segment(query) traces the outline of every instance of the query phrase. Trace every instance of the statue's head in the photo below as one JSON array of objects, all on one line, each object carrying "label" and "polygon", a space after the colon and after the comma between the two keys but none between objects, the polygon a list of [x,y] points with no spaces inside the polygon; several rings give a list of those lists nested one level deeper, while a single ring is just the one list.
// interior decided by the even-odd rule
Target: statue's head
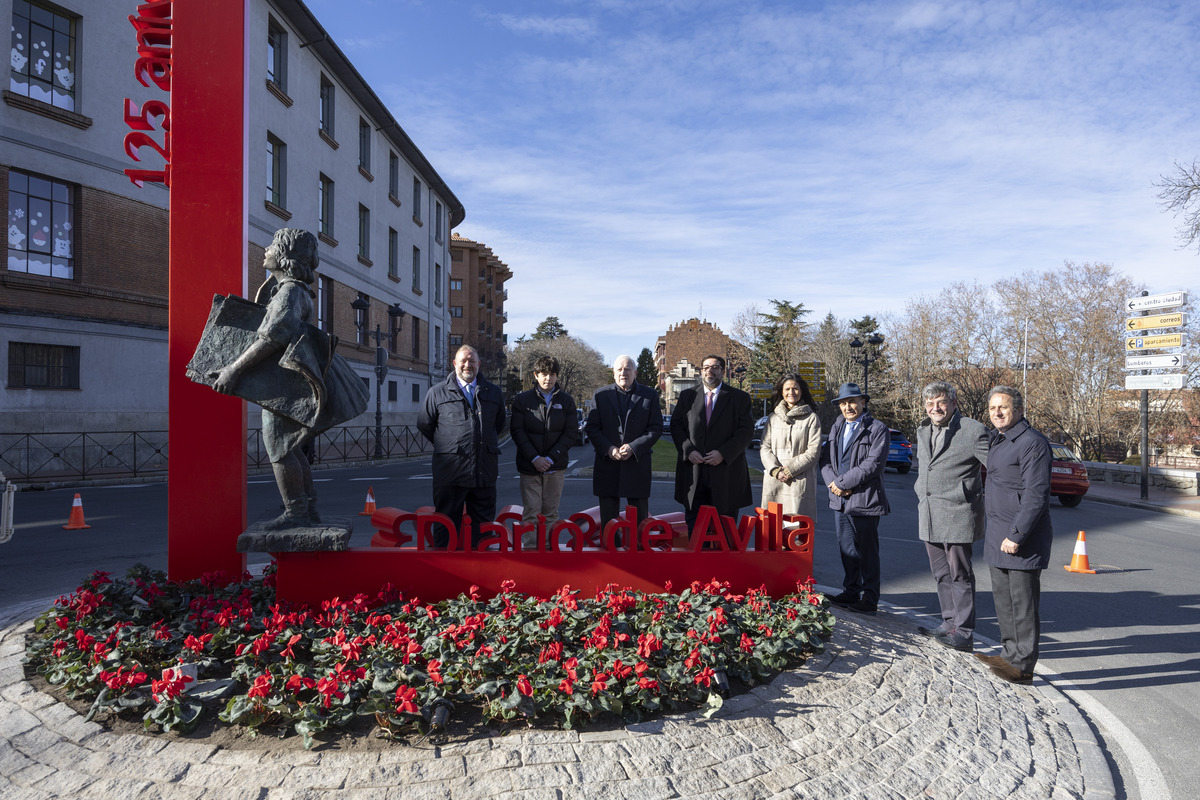
[{"label": "statue's head", "polygon": [[272,256],[275,268],[291,278],[310,284],[316,280],[316,269],[318,264],[317,241],[313,234],[300,229],[290,228],[277,229],[266,255],[267,268],[272,269]]}]

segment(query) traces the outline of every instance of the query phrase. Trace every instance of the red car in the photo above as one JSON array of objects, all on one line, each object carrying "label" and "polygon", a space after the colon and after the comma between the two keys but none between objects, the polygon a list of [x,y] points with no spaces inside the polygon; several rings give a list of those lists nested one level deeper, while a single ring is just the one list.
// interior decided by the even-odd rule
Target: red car
[{"label": "red car", "polygon": [[1086,468],[1077,456],[1065,444],[1052,444],[1051,494],[1058,498],[1062,505],[1069,507],[1078,506],[1091,486]]}]

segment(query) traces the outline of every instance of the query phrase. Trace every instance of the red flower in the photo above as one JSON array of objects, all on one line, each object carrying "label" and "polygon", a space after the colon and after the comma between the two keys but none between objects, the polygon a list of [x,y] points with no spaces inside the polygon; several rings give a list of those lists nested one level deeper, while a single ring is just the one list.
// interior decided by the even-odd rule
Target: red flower
[{"label": "red flower", "polygon": [[526,675],[520,673],[517,680],[517,689],[520,694],[526,696],[531,696],[533,693],[533,688],[532,684]]},{"label": "red flower", "polygon": [[683,665],[689,670],[700,664],[700,652],[698,648],[694,648],[685,660]]},{"label": "red flower", "polygon": [[122,688],[136,686],[145,682],[148,677],[144,672],[129,670],[121,664],[115,672],[101,671],[99,675],[100,680],[113,691],[118,691]]},{"label": "red flower", "polygon": [[429,679],[436,684],[443,684],[443,677],[440,672],[441,666],[442,666],[440,660],[436,659],[431,659],[427,664],[426,669]]},{"label": "red flower", "polygon": [[625,665],[619,660],[615,660],[611,668],[613,676],[619,679],[623,680],[633,673],[633,668]]},{"label": "red flower", "polygon": [[311,678],[302,676],[294,673],[286,682],[285,687],[295,695],[304,689],[313,689],[316,685],[316,681]]},{"label": "red flower", "polygon": [[409,686],[402,685],[396,689],[395,699],[396,709],[398,713],[403,713],[416,715],[420,715],[420,710],[415,701],[417,697],[417,690]]},{"label": "red flower", "polygon": [[515,580],[507,579],[501,582],[501,590],[506,593],[511,592],[515,589],[516,584]]},{"label": "red flower", "polygon": [[297,643],[301,641],[303,635],[297,634],[289,638],[288,642],[281,652],[281,656],[295,660],[296,656],[293,650],[293,646]]},{"label": "red flower", "polygon": [[597,695],[602,691],[607,690],[607,682],[610,677],[608,673],[598,671],[594,669],[594,678],[590,688],[593,695]]},{"label": "red flower", "polygon": [[754,644],[752,639],[746,634],[742,633],[740,640],[739,646],[741,650],[747,653],[751,653],[753,650]]},{"label": "red flower", "polygon": [[336,676],[329,676],[318,681],[316,685],[317,691],[321,694],[323,699],[322,703],[326,709],[330,708],[333,699],[343,699],[346,695],[338,689],[339,682]]},{"label": "red flower", "polygon": [[157,704],[164,699],[172,699],[182,694],[187,683],[194,681],[191,676],[183,674],[178,667],[163,669],[161,679],[151,681],[151,696]]},{"label": "red flower", "polygon": [[573,695],[573,681],[569,678],[565,678],[560,683],[558,687],[560,691],[561,691],[568,695]]},{"label": "red flower", "polygon": [[469,598],[474,602],[478,602],[480,600],[479,587],[480,586],[472,584],[468,591]]},{"label": "red flower", "polygon": [[203,635],[198,638],[193,635],[189,635],[184,639],[183,648],[196,654],[200,654],[204,648],[213,638],[213,634],[209,633]]},{"label": "red flower", "polygon": [[662,641],[653,634],[649,633],[642,633],[638,638],[637,655],[642,658],[647,658],[654,652],[661,650],[663,646]]},{"label": "red flower", "polygon": [[704,686],[710,686],[711,680],[715,674],[714,670],[708,667],[703,667],[694,679],[694,683],[699,684],[703,683]]},{"label": "red flower", "polygon": [[562,659],[563,646],[561,642],[551,642],[542,648],[538,658],[539,663],[544,663],[551,660],[558,661]]},{"label": "red flower", "polygon": [[247,696],[251,698],[261,697],[264,698],[270,695],[272,680],[270,673],[264,673],[257,677],[247,692]]}]

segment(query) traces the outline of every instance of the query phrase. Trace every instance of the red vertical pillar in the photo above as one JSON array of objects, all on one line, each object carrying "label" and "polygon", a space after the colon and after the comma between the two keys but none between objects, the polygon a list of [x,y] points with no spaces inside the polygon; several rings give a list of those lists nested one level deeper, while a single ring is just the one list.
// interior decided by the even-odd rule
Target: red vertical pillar
[{"label": "red vertical pillar", "polygon": [[214,570],[241,573],[246,557],[236,551],[236,540],[246,524],[246,404],[189,381],[184,372],[202,332],[215,293],[245,295],[247,235],[247,0],[175,0],[172,10],[171,153],[169,327],[169,407],[168,574],[172,580],[189,580]]}]

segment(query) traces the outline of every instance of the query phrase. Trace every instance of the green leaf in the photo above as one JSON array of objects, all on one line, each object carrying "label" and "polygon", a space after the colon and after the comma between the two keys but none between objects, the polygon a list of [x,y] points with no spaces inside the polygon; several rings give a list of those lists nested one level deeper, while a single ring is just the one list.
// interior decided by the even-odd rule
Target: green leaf
[{"label": "green leaf", "polygon": [[710,692],[707,699],[705,711],[700,715],[705,719],[710,719],[722,708],[724,701],[722,697],[715,692]]}]

